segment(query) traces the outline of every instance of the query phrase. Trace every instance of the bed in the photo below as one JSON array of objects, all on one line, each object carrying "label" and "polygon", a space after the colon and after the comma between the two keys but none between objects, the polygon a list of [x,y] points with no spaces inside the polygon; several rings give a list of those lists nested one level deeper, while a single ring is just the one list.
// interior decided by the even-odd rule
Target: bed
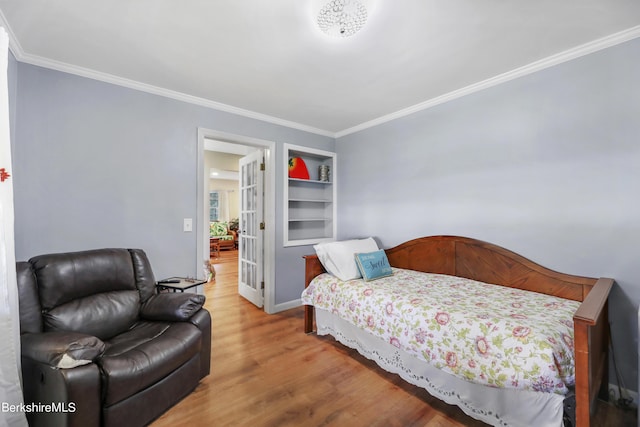
[{"label": "bed", "polygon": [[[415,272],[430,273],[437,281],[452,276],[459,279],[460,291],[470,293],[484,294],[484,290],[468,291],[473,286],[485,286],[490,283],[495,289],[505,289],[521,298],[520,291],[532,291],[557,300],[541,301],[549,307],[561,305],[570,311],[567,323],[571,331],[567,332],[571,363],[568,368],[569,386],[516,388],[510,387],[509,381],[496,381],[494,377],[486,384],[472,381],[469,375],[454,375],[449,368],[463,362],[457,360],[434,363],[435,357],[428,362],[415,354],[410,345],[403,345],[372,334],[370,329],[340,314],[339,310],[328,308],[314,300],[313,289],[324,280],[333,286],[332,293],[341,282],[328,276],[317,255],[305,256],[305,292],[302,299],[305,304],[304,329],[307,334],[313,332],[315,323],[319,335],[329,334],[343,344],[355,349],[364,356],[373,360],[385,370],[396,373],[408,382],[424,388],[433,395],[448,403],[457,405],[468,415],[493,425],[541,425],[558,426],[564,423],[584,427],[591,426],[598,396],[606,398],[608,382],[608,295],[615,281],[607,278],[592,278],[559,273],[541,266],[513,252],[492,244],[470,238],[453,236],[434,236],[414,239],[384,251],[398,281]],[[477,342],[479,334],[465,330],[462,336],[468,335],[478,349],[487,343]],[[529,333],[529,328],[513,328],[513,335],[519,338]],[[449,318],[442,317],[431,323],[438,327],[448,322]],[[553,370],[560,365],[557,360],[549,364]],[[507,351],[523,351],[521,345]],[[368,282],[378,293],[376,282]],[[563,340],[548,338],[554,342]]]}]

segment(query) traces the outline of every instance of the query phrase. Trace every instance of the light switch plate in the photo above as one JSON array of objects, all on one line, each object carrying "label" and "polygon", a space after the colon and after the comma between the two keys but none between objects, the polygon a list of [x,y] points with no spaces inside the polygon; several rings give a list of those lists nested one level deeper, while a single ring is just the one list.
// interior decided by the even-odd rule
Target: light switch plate
[{"label": "light switch plate", "polygon": [[183,227],[183,231],[186,232],[192,232],[192,218],[184,218]]}]

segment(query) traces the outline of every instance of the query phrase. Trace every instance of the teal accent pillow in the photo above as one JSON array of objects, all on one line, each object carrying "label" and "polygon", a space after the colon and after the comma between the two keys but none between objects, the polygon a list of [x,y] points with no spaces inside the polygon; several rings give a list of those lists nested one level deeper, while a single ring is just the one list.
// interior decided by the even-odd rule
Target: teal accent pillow
[{"label": "teal accent pillow", "polygon": [[393,272],[385,252],[382,250],[378,250],[378,251],[366,253],[356,253],[355,256],[357,266],[365,281],[369,281],[384,277],[391,276]]}]

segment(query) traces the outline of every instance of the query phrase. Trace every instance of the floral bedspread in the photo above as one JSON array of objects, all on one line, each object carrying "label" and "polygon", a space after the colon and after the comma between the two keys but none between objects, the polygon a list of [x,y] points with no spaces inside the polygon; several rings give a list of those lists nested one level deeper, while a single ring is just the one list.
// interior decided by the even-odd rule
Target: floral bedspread
[{"label": "floral bedspread", "polygon": [[580,303],[543,294],[494,285],[457,277],[394,268],[393,276],[369,282],[358,279],[344,282],[326,273],[317,276],[302,294],[303,303],[334,313],[356,326],[366,330],[389,343],[430,363],[436,367],[469,381],[500,388],[513,388],[565,394],[575,382],[573,324],[572,317]]}]

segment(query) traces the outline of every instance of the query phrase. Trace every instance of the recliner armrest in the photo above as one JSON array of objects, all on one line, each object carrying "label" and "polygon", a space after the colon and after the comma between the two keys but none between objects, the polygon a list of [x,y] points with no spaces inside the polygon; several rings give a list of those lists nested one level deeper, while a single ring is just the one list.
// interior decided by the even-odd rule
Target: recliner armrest
[{"label": "recliner armrest", "polygon": [[91,363],[105,351],[105,344],[97,337],[85,334],[73,332],[63,332],[28,333],[21,336],[21,346],[22,356],[33,360],[56,368],[67,369]]},{"label": "recliner armrest", "polygon": [[205,296],[192,293],[164,293],[151,296],[142,306],[140,314],[143,319],[158,321],[187,321],[197,312],[201,309],[205,301]]},{"label": "recliner armrest", "polygon": [[211,317],[209,312],[204,308],[194,314],[188,321],[202,331],[201,365],[200,376],[202,378],[210,374],[211,346]]},{"label": "recliner armrest", "polygon": [[33,360],[23,355],[22,362],[24,404],[56,404],[60,410],[51,412],[43,411],[32,411],[26,413],[28,424],[33,427],[82,427],[98,425],[101,415],[101,387],[100,370],[97,364],[92,363],[71,369],[54,369],[50,365]]}]

